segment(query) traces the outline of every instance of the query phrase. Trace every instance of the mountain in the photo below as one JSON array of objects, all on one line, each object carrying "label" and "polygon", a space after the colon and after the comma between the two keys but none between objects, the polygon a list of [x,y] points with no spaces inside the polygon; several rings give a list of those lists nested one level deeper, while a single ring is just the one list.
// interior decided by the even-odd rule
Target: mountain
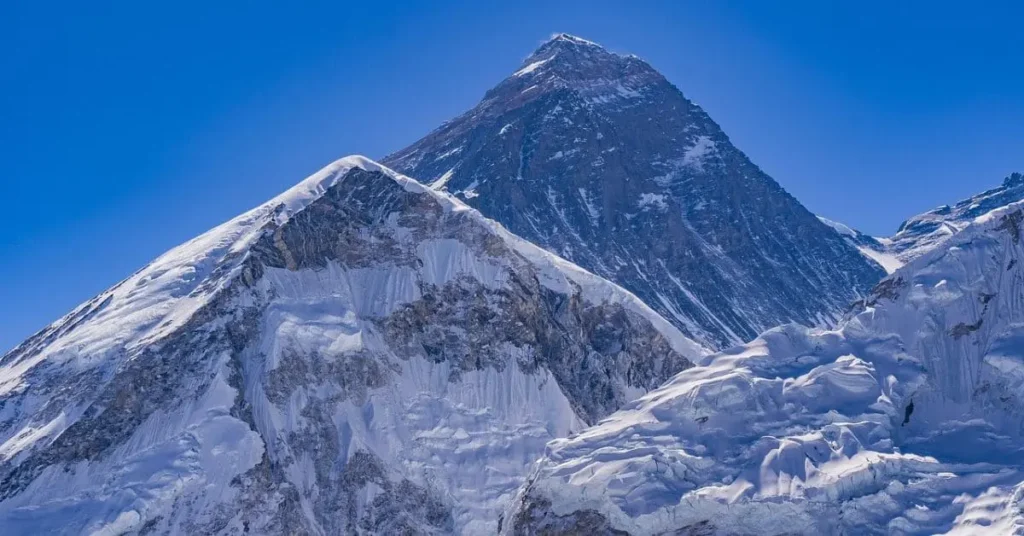
[{"label": "mountain", "polygon": [[621,56],[581,38],[559,34],[538,48],[517,71],[488,92],[477,106],[383,161],[392,168],[450,193],[527,239],[627,288],[690,336],[709,347],[720,348],[750,340],[763,330],[791,320],[807,324],[829,323],[886,274],[848,245],[739,151],[715,122],[647,63],[634,56]]},{"label": "mountain", "polygon": [[895,235],[887,238],[869,236],[845,225],[819,216],[821,220],[835,230],[864,255],[880,264],[890,273],[900,266],[942,245],[951,237],[965,228],[976,218],[992,210],[1024,199],[1024,174],[1013,173],[1004,179],[1001,186],[981,193],[959,202],[952,206],[945,205],[909,219],[901,224]]},{"label": "mountain", "polygon": [[1014,173],[1005,178],[1001,186],[981,193],[959,202],[952,206],[946,205],[909,219],[901,224],[896,234],[890,237],[889,249],[905,261],[915,258],[947,241],[950,237],[964,228],[974,219],[996,208],[1024,199],[1024,177],[1019,173]]},{"label": "mountain", "polygon": [[548,440],[581,430],[700,359],[705,352],[630,293],[516,237],[458,201],[358,156],[339,160],[278,197],[174,249],[0,357],[0,524],[7,534],[151,533],[224,534],[407,534],[494,533],[499,514]]},{"label": "mountain", "polygon": [[838,330],[826,331],[790,325],[769,330],[751,343],[712,356],[579,435],[553,442],[502,521],[506,534],[736,534],[1020,534],[1024,523],[1024,280],[1024,203],[1017,202],[978,216],[938,246],[916,258],[882,281]]}]

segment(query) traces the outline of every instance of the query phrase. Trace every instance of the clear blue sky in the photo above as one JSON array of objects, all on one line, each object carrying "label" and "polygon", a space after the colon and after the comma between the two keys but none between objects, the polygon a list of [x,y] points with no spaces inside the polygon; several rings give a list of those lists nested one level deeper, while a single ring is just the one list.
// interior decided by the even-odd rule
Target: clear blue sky
[{"label": "clear blue sky", "polygon": [[108,3],[102,8],[77,2],[7,2],[0,10],[0,196],[4,229],[0,247],[0,352],[126,276],[167,249],[267,199],[338,157],[356,152],[378,158],[405,145],[472,105],[552,32],[570,32],[648,60],[716,119],[742,150],[813,211],[875,234],[889,234],[908,216],[994,185],[1008,172],[1024,169],[1024,10],[1011,3],[926,3],[748,2],[507,3],[400,3],[383,7],[364,2],[227,3]]}]

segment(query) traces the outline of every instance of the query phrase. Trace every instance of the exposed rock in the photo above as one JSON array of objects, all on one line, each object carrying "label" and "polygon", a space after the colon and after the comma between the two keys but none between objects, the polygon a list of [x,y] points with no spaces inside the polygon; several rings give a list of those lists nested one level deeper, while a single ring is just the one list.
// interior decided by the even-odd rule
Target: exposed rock
[{"label": "exposed rock", "polygon": [[589,41],[562,34],[538,48],[517,72],[491,89],[477,106],[385,160],[393,168],[453,194],[521,236],[629,289],[687,334],[713,348],[747,341],[765,328],[791,321],[812,325],[834,321],[851,301],[872,287],[885,273],[825,226],[736,148],[716,123],[648,64],[636,57],[616,55]]}]

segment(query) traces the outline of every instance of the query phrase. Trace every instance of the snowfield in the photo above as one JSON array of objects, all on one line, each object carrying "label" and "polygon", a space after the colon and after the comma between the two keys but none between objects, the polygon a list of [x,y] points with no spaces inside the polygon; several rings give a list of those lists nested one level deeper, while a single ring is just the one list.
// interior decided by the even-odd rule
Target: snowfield
[{"label": "snowfield", "polygon": [[837,331],[824,331],[789,325],[770,330],[753,342],[710,357],[707,363],[687,370],[585,432],[553,442],[506,515],[502,528],[508,534],[582,532],[605,534],[845,534],[1024,534],[1022,427],[1024,423],[1024,246],[1020,241],[1024,204],[1016,203],[975,218],[973,224],[886,278]]}]

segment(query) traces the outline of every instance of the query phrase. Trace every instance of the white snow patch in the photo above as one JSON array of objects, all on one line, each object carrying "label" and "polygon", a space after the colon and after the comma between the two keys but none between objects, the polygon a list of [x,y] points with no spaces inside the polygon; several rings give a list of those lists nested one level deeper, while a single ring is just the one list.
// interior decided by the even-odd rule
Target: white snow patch
[{"label": "white snow patch", "polygon": [[592,225],[597,226],[599,223],[601,212],[594,200],[592,198],[592,194],[584,188],[579,188],[578,192],[583,202]]},{"label": "white snow patch", "polygon": [[514,73],[513,76],[519,77],[527,75],[532,73],[545,64],[554,58],[557,54],[544,59],[536,61],[531,63],[519,70]]},{"label": "white snow patch", "polygon": [[437,162],[446,159],[451,156],[455,155],[459,153],[464,149],[460,146],[445,152],[437,156],[434,161]]},{"label": "white snow patch", "polygon": [[665,194],[649,193],[642,193],[637,204],[638,208],[642,211],[647,211],[653,208],[660,210],[664,210],[668,207],[666,201],[667,197]]},{"label": "white snow patch", "polygon": [[885,270],[887,274],[891,274],[906,264],[897,256],[889,253],[878,251],[867,246],[857,246],[857,248],[862,254],[878,263]]},{"label": "white snow patch", "polygon": [[685,150],[682,160],[683,165],[688,166],[699,171],[703,171],[706,160],[709,156],[715,153],[717,149],[715,143],[710,137],[702,135],[698,137],[694,144]]},{"label": "white snow patch", "polygon": [[453,175],[455,168],[453,167],[446,172],[440,177],[436,180],[430,184],[430,188],[434,190],[442,190],[446,185]]}]

